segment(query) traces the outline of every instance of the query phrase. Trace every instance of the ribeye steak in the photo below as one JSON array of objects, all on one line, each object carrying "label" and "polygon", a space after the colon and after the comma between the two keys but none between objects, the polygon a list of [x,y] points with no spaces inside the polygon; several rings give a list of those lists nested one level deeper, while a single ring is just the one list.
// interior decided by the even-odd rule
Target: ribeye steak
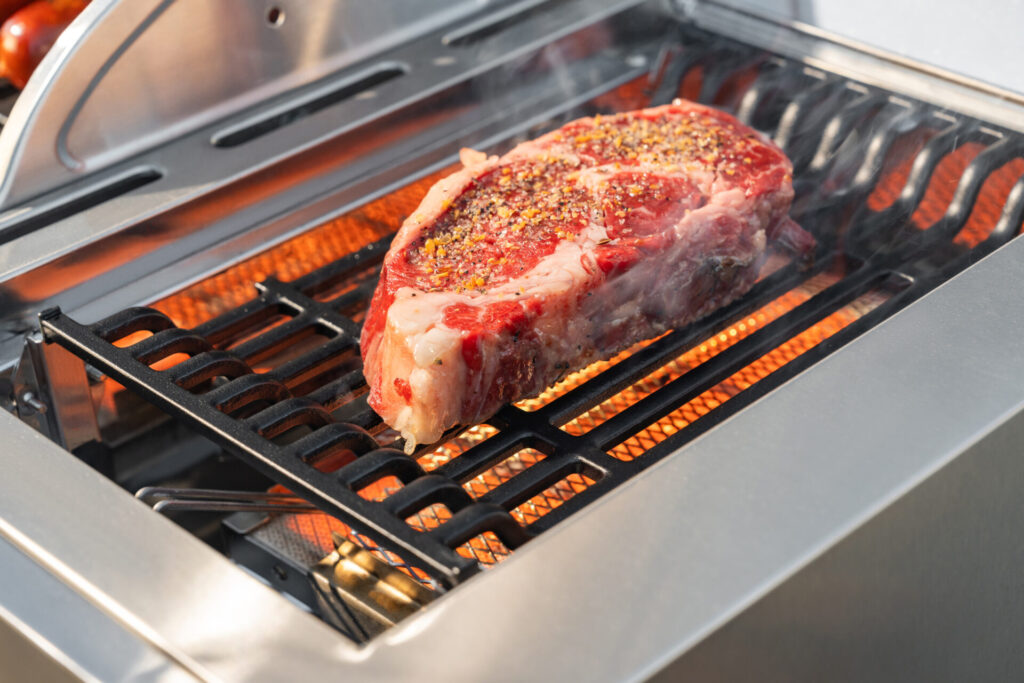
[{"label": "ribeye steak", "polygon": [[723,112],[679,100],[670,105],[615,115],[581,119],[515,148],[500,158],[464,149],[462,169],[436,183],[398,232],[385,259],[381,277],[362,332],[361,344],[371,406],[412,445],[436,441],[448,427],[484,421],[506,402],[537,394],[567,373],[671,328],[686,325],[744,294],[755,282],[768,242],[780,239],[800,253],[812,248],[814,240],[787,217],[792,196],[791,163],[776,146]]}]

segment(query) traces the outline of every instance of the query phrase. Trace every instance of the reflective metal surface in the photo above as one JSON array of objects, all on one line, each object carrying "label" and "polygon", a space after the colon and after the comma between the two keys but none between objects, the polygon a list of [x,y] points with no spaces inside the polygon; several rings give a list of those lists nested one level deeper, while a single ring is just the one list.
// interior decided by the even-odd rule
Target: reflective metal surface
[{"label": "reflective metal surface", "polygon": [[[326,662],[355,654],[355,646],[320,622],[231,565],[227,560],[10,415],[0,413],[0,428],[5,440],[0,459],[5,475],[0,482],[0,538],[39,565],[17,584],[2,582],[4,593],[16,587],[26,602],[43,607],[54,576],[91,609],[82,613],[70,634],[62,611],[38,609],[20,620],[24,628],[46,633],[61,629],[77,646],[61,645],[61,650],[79,660],[93,656],[112,669],[132,652],[104,646],[92,636],[115,627],[126,637],[201,679],[242,680],[258,676],[265,680],[293,680],[294,673],[308,670],[305,662]],[[61,500],[59,512],[51,501]]]},{"label": "reflective metal surface", "polygon": [[109,0],[93,3],[60,39],[16,105],[0,140],[0,207],[9,208],[98,169],[343,69],[374,53],[404,42],[487,6],[488,0],[420,0],[414,3],[400,2],[349,3],[336,0],[220,0]]},{"label": "reflective metal surface", "polygon": [[22,357],[13,378],[13,392],[14,408],[21,419],[66,448],[72,450],[85,443],[99,438],[99,430],[84,362],[62,349],[43,343],[40,335],[32,335],[26,342]]},{"label": "reflective metal surface", "polygon": [[3,579],[0,583],[0,681],[60,681],[69,680],[106,681],[117,680],[156,681],[192,681],[196,680],[158,650],[137,638],[83,597],[43,569],[5,540],[0,539],[0,563]]},{"label": "reflective metal surface", "polygon": [[1024,477],[1024,461],[1019,457],[1024,437],[1024,419],[1018,414],[965,454],[947,466],[690,651],[662,674],[661,680],[738,681],[1007,681],[1016,679],[1024,668],[1020,636],[1024,628],[1024,576],[1017,570],[1024,562],[1024,515],[1020,515],[1020,492]]},{"label": "reflective metal surface", "polygon": [[135,497],[146,504],[151,505],[154,511],[165,513],[173,511],[216,511],[220,512],[289,513],[297,514],[313,512],[317,509],[302,498],[290,494],[260,491],[247,492],[230,490],[196,489],[147,486],[136,491]]},{"label": "reflective metal surface", "polygon": [[396,623],[417,613],[434,600],[435,594],[418,581],[377,558],[368,550],[336,534],[333,539],[336,549],[313,568],[313,577],[322,603],[331,605],[325,612],[333,617],[330,622],[353,633],[353,638],[361,642],[379,634]]}]

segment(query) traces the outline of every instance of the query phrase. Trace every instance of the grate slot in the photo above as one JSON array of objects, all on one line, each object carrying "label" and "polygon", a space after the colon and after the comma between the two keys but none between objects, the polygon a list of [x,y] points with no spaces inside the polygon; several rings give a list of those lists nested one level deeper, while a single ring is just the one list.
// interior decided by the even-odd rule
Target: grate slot
[{"label": "grate slot", "polygon": [[320,386],[308,394],[311,399],[321,404],[329,410],[347,402],[366,389],[365,379],[361,369],[351,372]]},{"label": "grate slot", "polygon": [[211,140],[214,147],[227,148],[237,147],[308,117],[322,110],[353,98],[362,93],[406,74],[409,70],[404,64],[378,64],[361,75],[347,78],[338,83],[321,87],[304,95],[293,92],[287,101],[291,103],[287,108],[247,123],[216,133]]},{"label": "grate slot", "polygon": [[516,508],[572,474],[588,473],[593,480],[600,480],[604,473],[592,468],[586,468],[583,463],[571,460],[557,464],[549,458],[536,464],[485,494],[480,500],[497,504],[508,510]]}]

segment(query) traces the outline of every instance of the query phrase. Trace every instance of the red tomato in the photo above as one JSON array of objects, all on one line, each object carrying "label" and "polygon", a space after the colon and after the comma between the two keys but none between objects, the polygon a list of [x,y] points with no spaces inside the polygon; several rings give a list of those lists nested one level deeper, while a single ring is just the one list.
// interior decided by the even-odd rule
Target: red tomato
[{"label": "red tomato", "polygon": [[14,86],[20,89],[24,87],[32,73],[60,35],[87,4],[89,0],[37,0],[17,11],[5,21],[0,29],[0,75],[9,79]]}]

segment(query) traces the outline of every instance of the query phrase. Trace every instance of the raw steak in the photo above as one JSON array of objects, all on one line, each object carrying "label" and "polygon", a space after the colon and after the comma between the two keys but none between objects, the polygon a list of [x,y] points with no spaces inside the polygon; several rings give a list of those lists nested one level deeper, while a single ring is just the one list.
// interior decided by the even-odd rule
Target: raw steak
[{"label": "raw steak", "polygon": [[673,327],[685,325],[744,294],[755,281],[768,241],[783,240],[798,251],[809,251],[814,241],[786,216],[792,199],[791,164],[778,148],[724,112],[678,100],[671,105],[611,116],[581,119],[518,147],[500,158],[464,149],[463,169],[436,183],[393,240],[360,338],[371,406],[407,440],[407,447],[436,441],[448,427],[484,421],[506,402],[537,394],[568,373]]}]

